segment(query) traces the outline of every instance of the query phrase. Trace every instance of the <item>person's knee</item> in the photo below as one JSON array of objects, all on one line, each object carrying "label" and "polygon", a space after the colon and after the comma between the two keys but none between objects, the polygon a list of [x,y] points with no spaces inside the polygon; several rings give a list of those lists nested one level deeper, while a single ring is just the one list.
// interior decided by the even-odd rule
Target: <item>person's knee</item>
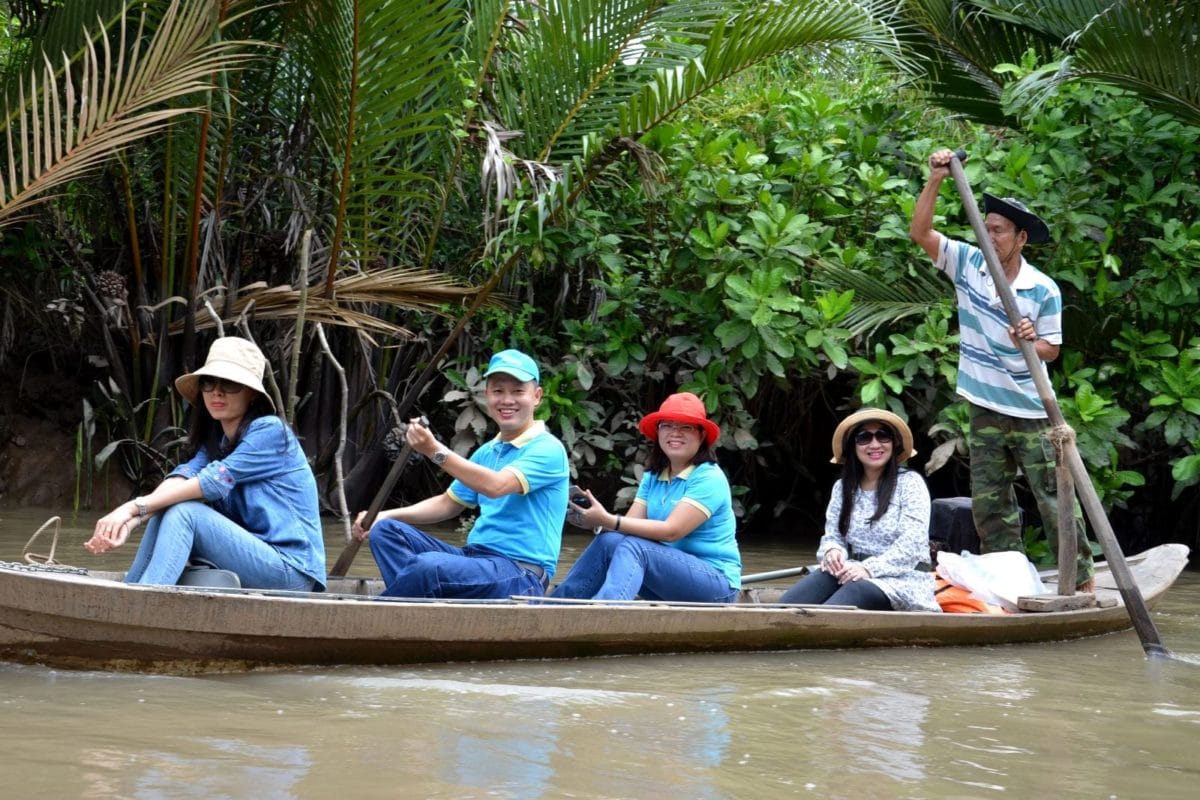
[{"label": "person's knee", "polygon": [[200,500],[189,500],[171,505],[162,512],[161,530],[165,531],[175,529],[179,527],[193,527],[199,515],[209,510],[208,506]]},{"label": "person's knee", "polygon": [[808,574],[786,591],[780,599],[781,603],[821,603],[826,601],[838,588],[837,580],[828,573],[818,570]]},{"label": "person's knee", "polygon": [[892,606],[885,593],[867,580],[849,582],[844,585],[828,600],[829,604],[854,606],[859,608],[875,610],[890,610]]},{"label": "person's knee", "polygon": [[647,562],[647,548],[654,543],[638,537],[617,534],[622,537],[620,541],[616,543],[614,550],[614,554],[619,553],[628,557],[635,559],[644,566]]},{"label": "person's knee", "polygon": [[393,520],[382,520],[376,522],[372,527],[367,541],[373,554],[382,547],[390,551],[395,549],[397,545],[404,546],[408,545],[409,534],[416,529],[406,523]]},{"label": "person's knee", "polygon": [[377,521],[372,525],[368,541],[378,535],[381,538],[399,538],[407,536],[410,531],[415,530],[412,525],[395,520],[385,519]]},{"label": "person's knee", "polygon": [[606,552],[611,552],[629,538],[626,534],[613,531],[603,531],[594,538],[593,546],[597,547]]}]

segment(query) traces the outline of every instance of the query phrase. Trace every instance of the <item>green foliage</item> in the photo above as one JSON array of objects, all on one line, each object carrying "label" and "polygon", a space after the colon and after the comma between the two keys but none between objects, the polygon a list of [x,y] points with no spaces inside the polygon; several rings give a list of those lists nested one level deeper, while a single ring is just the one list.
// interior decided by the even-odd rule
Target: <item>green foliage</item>
[{"label": "green foliage", "polygon": [[[1029,137],[1001,137],[993,130],[933,125],[880,74],[850,83],[800,67],[797,83],[729,87],[698,105],[695,112],[645,137],[664,160],[671,188],[652,197],[598,193],[589,207],[600,234],[572,231],[597,246],[576,245],[574,252],[595,252],[602,234],[621,238],[620,264],[597,259],[583,269],[604,297],[592,324],[572,322],[565,327],[571,352],[601,365],[600,406],[634,416],[641,412],[621,387],[634,384],[648,406],[676,387],[699,392],[728,432],[723,447],[754,452],[758,464],[799,457],[776,437],[789,426],[776,396],[823,396],[833,407],[888,406],[911,417],[918,430],[940,437],[929,461],[931,468],[965,456],[965,405],[953,398],[958,343],[952,289],[907,239],[907,221],[924,177],[924,157],[941,143],[964,144],[972,154],[967,173],[976,188],[1027,198],[1052,221],[1054,244],[1028,251],[1028,258],[1059,281],[1065,292],[1066,342],[1060,364],[1050,367],[1061,404],[1101,498],[1110,506],[1130,506],[1147,480],[1138,467],[1171,452],[1177,492],[1200,482],[1197,361],[1185,351],[1194,334],[1198,231],[1192,223],[1197,205],[1195,131],[1110,88],[1078,85],[1034,112],[1022,111]],[[955,200],[942,198],[936,226],[950,235],[972,240]],[[798,67],[793,60],[772,75]]]}]

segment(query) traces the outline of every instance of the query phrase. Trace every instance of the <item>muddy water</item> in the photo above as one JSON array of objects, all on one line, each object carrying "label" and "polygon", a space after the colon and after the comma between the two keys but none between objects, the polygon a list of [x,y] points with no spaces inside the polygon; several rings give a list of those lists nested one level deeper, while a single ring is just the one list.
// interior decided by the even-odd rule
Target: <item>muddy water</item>
[{"label": "muddy water", "polygon": [[[608,659],[385,668],[299,669],[188,678],[74,672],[0,664],[0,755],[7,797],[262,798],[537,798],[948,797],[1192,798],[1200,783],[1200,573],[1186,573],[1154,614],[1164,639],[1181,660],[1147,661],[1133,633],[1057,645]],[[45,513],[0,512],[0,559],[12,560]],[[749,548],[748,572],[803,562],[807,551]],[[80,548],[86,521],[64,530],[59,560],[93,566]],[[569,538],[567,561],[587,540]],[[367,572],[371,559],[364,551],[354,572]],[[331,562],[342,545],[330,532]]]}]

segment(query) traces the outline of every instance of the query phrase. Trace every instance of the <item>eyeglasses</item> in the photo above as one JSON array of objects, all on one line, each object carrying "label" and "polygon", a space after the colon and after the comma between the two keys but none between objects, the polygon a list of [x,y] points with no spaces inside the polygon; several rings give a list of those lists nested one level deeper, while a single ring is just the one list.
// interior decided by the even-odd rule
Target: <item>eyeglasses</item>
[{"label": "eyeglasses", "polygon": [[861,430],[855,435],[854,440],[857,445],[868,445],[873,439],[880,443],[891,443],[893,440],[893,435],[891,431],[885,428],[881,428],[874,431]]},{"label": "eyeglasses", "polygon": [[199,383],[200,392],[209,393],[219,388],[222,393],[227,394],[235,394],[240,393],[243,389],[245,385],[224,379],[219,379],[205,376],[200,378]]},{"label": "eyeglasses", "polygon": [[661,421],[657,423],[657,432],[672,432],[676,431],[685,433],[698,431],[699,427],[693,424],[670,421]]}]

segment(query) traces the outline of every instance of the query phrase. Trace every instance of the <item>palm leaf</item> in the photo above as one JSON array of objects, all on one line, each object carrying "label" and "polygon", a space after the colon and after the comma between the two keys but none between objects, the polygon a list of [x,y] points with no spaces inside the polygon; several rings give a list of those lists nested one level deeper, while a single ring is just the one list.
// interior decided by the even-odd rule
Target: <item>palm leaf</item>
[{"label": "palm leaf", "polygon": [[242,41],[215,41],[218,0],[172,0],[149,42],[141,41],[146,25],[145,12],[133,29],[124,13],[112,34],[89,35],[80,61],[72,70],[65,55],[59,59],[63,77],[60,85],[55,82],[56,64],[47,53],[40,66],[18,81],[15,108],[10,99],[5,115],[13,121],[5,128],[7,165],[0,167],[0,225],[46,197],[49,192],[88,173],[134,142],[159,131],[189,109],[166,106],[171,101],[210,88],[213,74],[244,65],[250,58]]},{"label": "palm leaf", "polygon": [[[634,141],[722,82],[774,56],[803,47],[859,46],[871,49],[903,69],[911,66],[902,54],[897,32],[887,21],[894,17],[895,4],[884,0],[855,1],[804,0],[785,4],[754,5],[713,20],[708,3],[699,3],[700,13],[695,27],[677,27],[676,32],[697,47],[697,56],[683,63],[655,68],[652,77],[612,108],[603,128],[584,133],[580,155],[573,158],[572,168],[563,172],[563,179],[537,200],[538,218],[543,221],[560,208],[570,205],[607,164],[628,149],[623,143]],[[667,50],[649,46],[658,53]]]},{"label": "palm leaf", "polygon": [[436,205],[433,177],[443,165],[437,161],[452,149],[446,120],[457,115],[461,92],[454,77],[455,53],[462,46],[463,4],[457,0],[432,0],[417,4],[375,0],[309,0],[295,57],[307,59],[306,66],[313,76],[312,93],[316,125],[336,170],[336,185],[329,187],[331,202],[331,246],[326,285],[331,288],[335,274],[345,260],[361,262],[381,252],[420,252],[426,237],[422,234]]},{"label": "palm leaf", "polygon": [[[68,62],[74,62],[82,56],[86,48],[86,31],[101,28],[107,31],[119,22],[128,0],[91,0],[87,2],[63,3],[46,10],[39,26],[13,55],[4,73],[3,96],[12,99],[16,94],[18,78],[28,74],[31,69],[41,69],[41,53],[53,54],[66,53]],[[61,73],[61,65],[56,61],[56,66]]]},{"label": "palm leaf", "polygon": [[[336,281],[332,297],[309,294],[302,307],[301,299],[302,290],[289,285],[274,286],[258,283],[243,288],[222,314],[224,323],[232,323],[245,314],[258,321],[269,320],[295,321],[303,306],[305,321],[348,327],[364,333],[411,339],[412,332],[365,309],[380,305],[448,316],[448,308],[464,306],[478,291],[458,284],[443,274],[414,269],[388,268],[347,276]],[[193,321],[197,331],[216,327],[216,320],[204,309],[194,314]],[[169,328],[173,334],[184,330],[185,320],[178,320]]]},{"label": "palm leaf", "polygon": [[813,279],[818,286],[840,292],[854,290],[854,305],[842,322],[842,326],[851,331],[854,336],[872,333],[880,327],[893,324],[911,316],[928,316],[932,308],[949,304],[950,300],[944,280],[930,270],[919,270],[890,282],[885,282],[875,275],[822,260],[814,264]]},{"label": "palm leaf", "polygon": [[1049,4],[1033,4],[1011,0],[979,0],[978,5],[997,19],[1012,22],[1059,40],[1069,54],[1060,69],[1048,76],[1036,75],[1013,90],[1017,101],[1040,102],[1065,81],[1098,81],[1123,88],[1191,125],[1200,124],[1200,3],[1171,0],[1062,0]]},{"label": "palm leaf", "polygon": [[[513,149],[523,158],[540,161],[569,158],[579,153],[581,131],[599,130],[615,120],[617,107],[643,84],[662,63],[659,43],[673,38],[691,43],[691,55],[695,55],[694,33],[737,5],[726,2],[673,2],[669,0],[579,0],[568,3],[520,3],[515,10],[522,24],[514,29],[506,42],[512,61],[521,69],[504,69],[494,72],[493,95],[502,126],[523,132],[523,138]],[[671,64],[681,63],[686,58],[677,44]]]},{"label": "palm leaf", "polygon": [[987,124],[1013,126],[1017,121],[1005,113],[1001,106],[1001,93],[1011,77],[995,72],[997,65],[1020,63],[1024,54],[1032,47],[1043,61],[1051,60],[1063,37],[1027,24],[1014,17],[998,17],[985,14],[978,3],[967,0],[908,0],[903,6],[903,16],[912,24],[901,35],[905,48],[920,59],[923,71],[920,81],[936,102],[975,121]]}]

